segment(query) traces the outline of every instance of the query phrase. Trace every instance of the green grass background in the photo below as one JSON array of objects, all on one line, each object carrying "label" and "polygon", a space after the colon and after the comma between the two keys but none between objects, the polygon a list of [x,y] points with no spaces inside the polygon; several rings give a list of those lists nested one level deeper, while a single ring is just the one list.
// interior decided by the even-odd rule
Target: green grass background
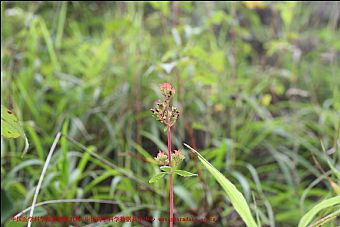
[{"label": "green grass background", "polygon": [[[168,216],[167,200],[168,188],[166,180],[150,185],[148,180],[159,170],[153,159],[159,148],[166,151],[166,132],[153,118],[149,110],[160,96],[158,84],[169,81],[177,88],[174,102],[179,108],[181,115],[173,131],[173,147],[183,150],[187,157],[181,168],[200,175],[192,178],[175,178],[175,213],[177,217],[216,217],[218,222],[210,226],[240,226],[244,225],[220,187],[198,161],[183,146],[184,142],[195,148],[242,192],[254,214],[263,226],[296,226],[302,216],[318,202],[339,194],[340,66],[339,2],[315,3],[287,2],[272,3],[218,2],[29,2],[1,2],[1,103],[16,113],[21,122],[30,143],[29,152],[22,158],[24,140],[1,138],[1,223],[5,224],[9,218],[29,206],[50,147],[58,131],[79,142],[63,137],[53,156],[39,194],[38,201],[69,199],[93,199],[110,200],[118,204],[82,203],[51,204],[36,208],[35,215],[105,215]],[[146,226],[163,226],[162,223],[142,223]],[[327,224],[334,227],[340,223],[336,219]],[[317,214],[321,218],[331,211],[327,210]],[[92,151],[107,162],[94,158]],[[194,223],[183,223],[179,226],[194,226]]]}]

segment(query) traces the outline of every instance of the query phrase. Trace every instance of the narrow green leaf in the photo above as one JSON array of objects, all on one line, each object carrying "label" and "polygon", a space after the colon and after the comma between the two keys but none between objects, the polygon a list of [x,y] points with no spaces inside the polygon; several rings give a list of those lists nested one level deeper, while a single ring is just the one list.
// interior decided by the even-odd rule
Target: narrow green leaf
[{"label": "narrow green leaf", "polygon": [[149,183],[153,183],[159,180],[164,177],[167,173],[166,172],[163,172],[159,173],[151,178],[149,181]]},{"label": "narrow green leaf", "polygon": [[83,188],[84,192],[88,192],[94,187],[101,182],[105,180],[110,177],[115,176],[117,175],[118,171],[114,170],[113,170],[106,172],[103,174],[97,177],[87,185]]},{"label": "narrow green leaf", "polygon": [[61,5],[61,9],[59,15],[57,30],[56,36],[55,43],[56,48],[60,48],[62,43],[62,39],[65,23],[67,11],[67,2],[62,2]]},{"label": "narrow green leaf", "polygon": [[[66,187],[68,186],[69,178],[69,166],[68,149],[69,151],[68,145],[68,141],[66,137],[62,137],[60,143],[61,141],[62,156],[60,157],[61,159],[60,163],[62,172],[62,177],[64,185],[64,187]],[[68,133],[69,123],[69,119],[67,118],[64,123],[62,127],[62,133],[63,135],[67,135]]]},{"label": "narrow green leaf", "polygon": [[323,217],[310,225],[314,226],[323,226],[327,223],[333,221],[338,217],[340,217],[340,210],[336,210],[336,211],[331,213],[331,214],[328,215]]},{"label": "narrow green leaf", "polygon": [[26,129],[30,138],[33,143],[38,156],[40,160],[45,160],[46,158],[45,152],[43,148],[42,140],[39,137],[37,133],[33,127],[31,126],[27,126]]},{"label": "narrow green leaf", "polygon": [[327,199],[321,202],[316,205],[303,216],[300,220],[298,227],[306,227],[312,220],[317,213],[322,210],[326,208],[327,208],[340,204],[340,196],[336,196],[329,199]]},{"label": "narrow green leaf", "polygon": [[192,152],[196,154],[201,162],[206,168],[213,176],[220,185],[221,185],[225,192],[231,203],[242,219],[248,227],[256,227],[257,225],[252,215],[249,207],[244,197],[230,181],[212,165],[200,154],[195,150],[186,144],[183,144],[188,148],[192,151]]},{"label": "narrow green leaf", "polygon": [[175,170],[174,173],[183,177],[187,177],[196,176],[198,175],[187,171],[181,170]]},{"label": "narrow green leaf", "polygon": [[169,173],[173,170],[172,169],[170,166],[161,166],[160,168],[161,170],[166,172]]}]

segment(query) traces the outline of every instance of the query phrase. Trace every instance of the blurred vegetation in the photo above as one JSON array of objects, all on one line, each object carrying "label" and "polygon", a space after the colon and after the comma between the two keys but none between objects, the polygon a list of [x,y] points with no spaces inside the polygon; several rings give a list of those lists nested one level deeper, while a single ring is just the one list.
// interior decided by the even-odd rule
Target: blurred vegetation
[{"label": "blurred vegetation", "polygon": [[[317,203],[340,194],[340,154],[339,150],[340,118],[340,6],[338,2],[309,3],[293,2],[32,2],[1,2],[1,103],[15,113],[21,121],[30,145],[28,153],[21,158],[25,143],[20,139],[1,139],[1,223],[5,224],[8,218],[29,207],[46,158],[57,132],[61,131],[63,135],[50,163],[37,201],[69,199],[97,199],[114,201],[117,205],[96,203],[54,203],[36,208],[35,215],[105,215],[168,216],[166,181],[160,181],[156,184],[148,184],[148,180],[158,168],[152,159],[159,147],[166,149],[166,133],[152,117],[149,110],[159,95],[158,84],[169,81],[178,89],[174,100],[180,108],[181,115],[173,133],[174,147],[182,150],[184,142],[196,149],[243,192],[254,214],[263,226],[297,226],[301,217]],[[220,187],[194,157],[186,150],[187,159],[183,166],[186,170],[199,173],[199,177],[187,179],[176,177],[175,182],[175,217],[216,217],[218,221],[210,226],[243,226],[243,222],[233,208]],[[332,208],[318,212],[315,222],[331,213]],[[326,223],[330,226],[340,226],[339,218]],[[208,224],[181,223],[180,226],[208,226]],[[143,226],[167,226],[167,223],[148,223]]]}]

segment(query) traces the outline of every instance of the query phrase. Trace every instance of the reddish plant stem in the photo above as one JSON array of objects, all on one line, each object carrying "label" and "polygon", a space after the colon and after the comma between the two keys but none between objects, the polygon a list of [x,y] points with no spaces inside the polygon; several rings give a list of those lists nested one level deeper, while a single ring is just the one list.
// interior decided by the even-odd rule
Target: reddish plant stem
[{"label": "reddish plant stem", "polygon": [[[166,108],[167,116],[168,140],[168,158],[169,166],[172,167],[171,160],[171,129],[169,115],[169,99],[170,98],[166,97]],[[174,226],[173,225],[173,181],[172,174],[169,174],[170,193],[169,197],[170,213],[170,227]]]}]

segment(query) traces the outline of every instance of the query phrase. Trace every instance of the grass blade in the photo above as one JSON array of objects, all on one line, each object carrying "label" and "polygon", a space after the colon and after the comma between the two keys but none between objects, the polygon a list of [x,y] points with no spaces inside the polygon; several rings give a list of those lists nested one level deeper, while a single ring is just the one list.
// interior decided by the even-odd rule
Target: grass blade
[{"label": "grass blade", "polygon": [[340,204],[340,196],[336,196],[329,199],[327,199],[321,202],[316,205],[303,216],[300,221],[298,227],[305,227],[311,222],[313,218],[317,213],[323,209],[327,208]]},{"label": "grass blade", "polygon": [[184,145],[197,155],[199,159],[209,172],[213,175],[216,180],[222,187],[226,193],[227,196],[235,209],[246,224],[249,227],[257,226],[257,225],[250,211],[250,209],[244,197],[230,181],[212,165],[201,155],[195,150],[186,144],[184,144]]}]

